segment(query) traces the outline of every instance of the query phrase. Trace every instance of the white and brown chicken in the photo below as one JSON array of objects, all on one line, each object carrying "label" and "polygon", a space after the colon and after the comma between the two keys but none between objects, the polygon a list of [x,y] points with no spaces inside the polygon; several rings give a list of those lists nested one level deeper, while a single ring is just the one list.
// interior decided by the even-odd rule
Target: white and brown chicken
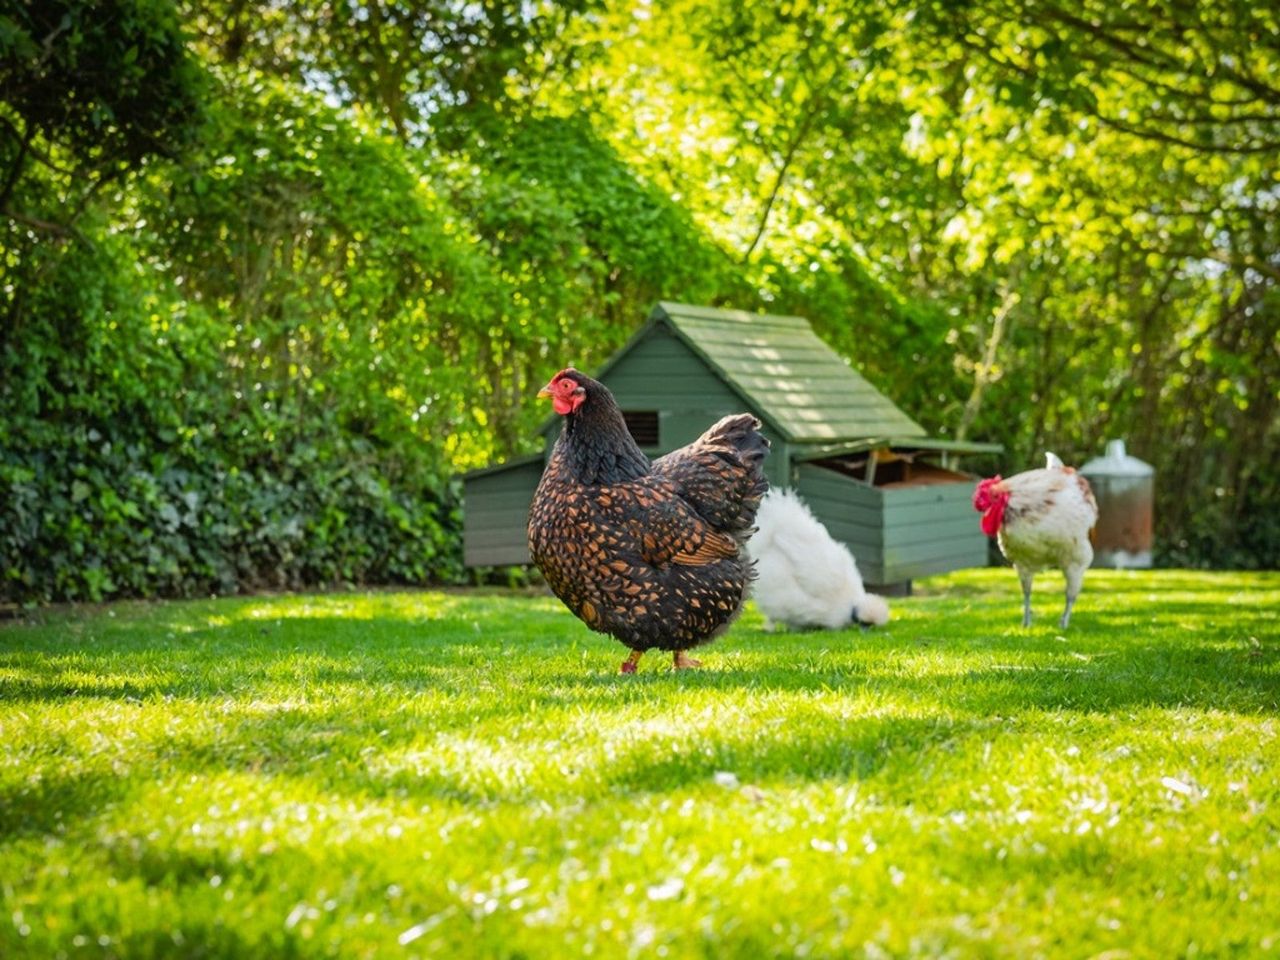
[{"label": "white and brown chicken", "polygon": [[998,475],[978,482],[973,498],[973,506],[982,513],[982,531],[996,538],[1001,552],[1017,570],[1023,590],[1023,626],[1031,625],[1031,596],[1034,574],[1048,568],[1062,569],[1066,580],[1066,600],[1059,626],[1068,628],[1072,609],[1082,587],[1084,573],[1093,560],[1092,535],[1099,513],[1089,482],[1052,453],[1046,453],[1047,467],[1022,472],[1005,479]]}]

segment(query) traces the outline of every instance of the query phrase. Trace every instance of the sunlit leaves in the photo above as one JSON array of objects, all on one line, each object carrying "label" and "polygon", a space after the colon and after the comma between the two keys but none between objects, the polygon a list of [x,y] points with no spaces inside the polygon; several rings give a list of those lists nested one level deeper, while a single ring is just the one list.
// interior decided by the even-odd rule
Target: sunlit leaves
[{"label": "sunlit leaves", "polygon": [[[1234,3],[1193,10],[1159,4],[1062,6],[1015,2],[891,4],[875,13],[851,6],[689,4],[673,0],[648,6],[641,20],[620,4],[582,33],[603,52],[559,94],[568,101],[585,89],[600,97],[615,143],[684,204],[743,264],[770,304],[811,316],[832,342],[884,378],[886,389],[936,431],[952,429],[987,348],[1005,289],[1020,294],[996,350],[1002,377],[978,400],[976,432],[1007,443],[1012,463],[1030,462],[1046,445],[1090,456],[1108,435],[1124,435],[1165,473],[1220,476],[1235,505],[1275,501],[1277,476],[1252,456],[1218,456],[1214,445],[1247,433],[1251,450],[1277,450],[1275,380],[1280,317],[1250,304],[1265,302],[1279,275],[1274,155],[1258,148],[1279,139],[1275,16],[1253,4]],[[1159,512],[1169,542],[1182,542],[1197,501],[1170,487]],[[1168,347],[1188,327],[1202,330],[1196,343],[1232,343],[1220,352]],[[1218,393],[1227,354],[1252,371]],[[869,272],[879,288],[865,300],[844,286]]]}]

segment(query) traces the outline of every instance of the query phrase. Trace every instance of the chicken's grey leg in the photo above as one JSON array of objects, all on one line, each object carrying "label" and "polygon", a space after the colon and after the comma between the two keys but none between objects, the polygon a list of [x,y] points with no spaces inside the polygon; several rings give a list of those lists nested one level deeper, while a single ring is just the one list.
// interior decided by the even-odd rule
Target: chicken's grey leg
[{"label": "chicken's grey leg", "polygon": [[1030,627],[1032,620],[1032,612],[1031,603],[1032,587],[1034,572],[1029,570],[1019,568],[1018,573],[1022,585],[1023,595],[1023,627]]},{"label": "chicken's grey leg", "polygon": [[1069,624],[1071,612],[1082,587],[1084,568],[1064,570],[1066,578],[1066,597],[1064,611],[1060,623],[1060,627],[1065,630]]}]

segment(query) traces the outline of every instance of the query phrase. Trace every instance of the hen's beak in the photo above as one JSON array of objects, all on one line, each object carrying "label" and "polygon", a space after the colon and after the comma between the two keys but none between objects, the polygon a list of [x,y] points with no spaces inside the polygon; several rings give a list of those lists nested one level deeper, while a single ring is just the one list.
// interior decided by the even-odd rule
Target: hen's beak
[{"label": "hen's beak", "polygon": [[547,398],[552,396],[551,388],[551,384],[549,383],[538,391],[537,396],[539,398]]}]

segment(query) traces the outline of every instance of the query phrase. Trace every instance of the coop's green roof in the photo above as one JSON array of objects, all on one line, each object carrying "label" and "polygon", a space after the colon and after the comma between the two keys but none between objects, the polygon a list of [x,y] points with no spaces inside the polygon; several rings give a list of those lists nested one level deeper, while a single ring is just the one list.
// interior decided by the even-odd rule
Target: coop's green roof
[{"label": "coop's green roof", "polygon": [[876,389],[814,333],[808,321],[800,317],[769,315],[664,302],[654,307],[649,324],[664,322],[761,415],[790,441],[798,443],[831,442],[876,437],[922,437],[927,432]]}]

